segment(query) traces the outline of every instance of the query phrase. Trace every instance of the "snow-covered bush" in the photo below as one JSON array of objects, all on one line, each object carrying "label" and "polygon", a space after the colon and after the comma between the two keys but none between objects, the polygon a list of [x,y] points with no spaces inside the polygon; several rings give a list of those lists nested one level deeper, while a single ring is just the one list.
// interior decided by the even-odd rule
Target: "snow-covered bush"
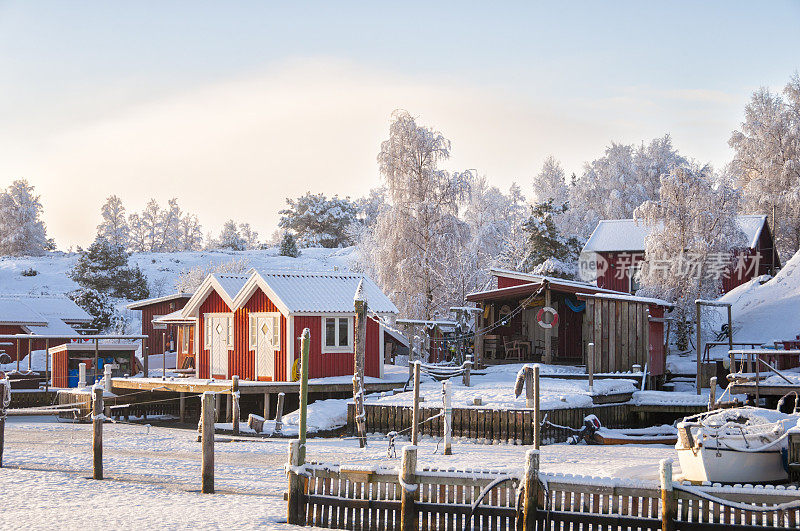
[{"label": "snow-covered bush", "polygon": [[117,316],[114,305],[108,295],[95,289],[83,287],[67,294],[69,298],[93,317],[93,319],[89,326],[102,332],[108,330],[116,320]]},{"label": "snow-covered bush", "polygon": [[315,194],[308,193],[296,199],[286,198],[287,208],[279,212],[282,216],[279,222],[279,227],[292,231],[303,245],[333,248],[345,246],[352,244],[348,230],[357,219],[359,209],[357,205],[347,197],[341,198],[335,195],[329,199],[323,193]]},{"label": "snow-covered bush", "polygon": [[149,297],[149,291],[147,280],[138,265],[130,267],[128,263],[128,255],[122,246],[110,243],[104,238],[98,237],[87,250],[83,251],[76,264],[70,273],[70,277],[82,287],[105,293],[112,297],[133,300],[143,299]]},{"label": "snow-covered bush", "polygon": [[290,233],[286,232],[283,237],[280,244],[279,251],[280,256],[286,256],[295,258],[299,256],[300,252],[297,246],[294,236]]}]

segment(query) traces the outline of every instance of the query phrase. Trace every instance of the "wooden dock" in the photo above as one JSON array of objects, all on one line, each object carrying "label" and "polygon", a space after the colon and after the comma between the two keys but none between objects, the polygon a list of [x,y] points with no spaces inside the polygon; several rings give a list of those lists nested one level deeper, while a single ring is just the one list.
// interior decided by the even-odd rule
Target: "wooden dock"
[{"label": "wooden dock", "polygon": [[[128,390],[181,393],[201,393],[208,391],[223,393],[232,390],[232,380],[221,380],[186,378],[112,378],[112,392]],[[241,395],[256,395],[284,393],[288,394],[299,394],[300,382],[291,382],[239,381],[239,391]],[[348,393],[352,395],[353,386],[352,382],[315,382],[312,378],[309,382],[309,393]],[[386,392],[403,387],[405,381],[387,381],[373,382],[367,381],[365,385],[367,393],[380,392]]]}]

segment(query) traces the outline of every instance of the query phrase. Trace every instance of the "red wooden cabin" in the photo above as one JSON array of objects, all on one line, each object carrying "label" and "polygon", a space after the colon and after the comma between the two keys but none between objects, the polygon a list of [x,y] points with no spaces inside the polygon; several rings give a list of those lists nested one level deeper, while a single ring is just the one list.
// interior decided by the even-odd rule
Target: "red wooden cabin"
[{"label": "red wooden cabin", "polygon": [[[49,336],[48,346],[63,344],[69,339],[79,335],[76,327],[86,326],[92,321],[92,317],[68,298],[58,295],[0,295],[0,334],[31,334]],[[46,345],[45,339],[18,340],[12,339],[0,339],[0,351],[9,355],[13,361],[24,358],[32,350],[43,350]]]},{"label": "red wooden cabin", "polygon": [[127,305],[129,310],[141,311],[141,334],[148,336],[146,344],[151,355],[165,352],[174,352],[181,343],[181,323],[165,322],[158,322],[160,318],[182,309],[191,297],[190,293],[176,293],[170,295],[137,301]]},{"label": "red wooden cabin", "polygon": [[383,369],[384,329],[374,317],[393,321],[398,310],[380,289],[367,277],[357,274],[252,271],[249,275],[209,275],[181,311],[181,317],[195,322],[194,339],[197,375],[201,378],[230,379],[234,374],[245,380],[288,381],[295,379],[300,351],[300,335],[306,327],[311,332],[309,378],[318,378],[351,375],[353,371],[354,297],[358,284],[362,280],[369,310],[373,316],[367,322],[365,375],[382,378]]},{"label": "red wooden cabin", "polygon": [[[596,272],[598,287],[629,293],[633,293],[639,288],[634,276],[644,258],[645,239],[650,229],[642,223],[631,219],[619,219],[617,220],[601,220],[581,251],[582,266]],[[780,262],[774,250],[773,240],[766,215],[743,215],[736,218],[737,223],[747,239],[747,247],[737,250],[730,259],[722,284],[724,293],[756,277],[780,268]]]}]

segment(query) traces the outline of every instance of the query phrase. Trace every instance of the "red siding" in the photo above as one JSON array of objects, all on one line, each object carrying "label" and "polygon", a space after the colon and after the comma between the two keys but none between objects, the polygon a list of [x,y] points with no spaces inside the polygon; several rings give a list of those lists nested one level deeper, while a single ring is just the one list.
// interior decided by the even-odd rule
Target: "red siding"
[{"label": "red siding", "polygon": [[183,308],[189,299],[181,298],[152,304],[141,309],[142,315],[141,331],[142,335],[148,336],[147,343],[148,350],[151,354],[162,353],[164,344],[164,333],[166,333],[166,341],[168,347],[170,341],[177,341],[177,325],[168,325],[166,329],[154,329],[152,319],[157,315],[166,315]]},{"label": "red siding", "polygon": [[[300,357],[300,338],[304,328],[309,328],[311,335],[311,340],[309,354],[309,378],[316,378],[353,375],[354,369],[354,352],[322,353],[322,316],[296,316],[294,329],[296,337],[295,342],[295,360]],[[372,319],[367,319],[367,326],[365,362],[365,376],[379,377],[379,359],[380,355],[379,336],[379,325]]]},{"label": "red siding", "polygon": [[[251,312],[279,312],[279,310],[261,290],[257,289],[246,304],[234,313],[234,350],[229,352],[229,376],[238,375],[241,379],[253,380],[255,376],[255,353],[249,349],[249,316]],[[281,350],[276,352],[274,361],[275,371],[275,381],[286,381],[286,318],[281,316],[280,324]]]},{"label": "red siding", "polygon": [[220,296],[213,290],[200,307],[199,312],[199,344],[197,344],[199,376],[201,378],[210,378],[210,360],[209,351],[204,348],[205,343],[204,336],[204,315],[207,313],[231,313],[230,309]]},{"label": "red siding", "polygon": [[64,388],[68,387],[68,353],[65,349],[52,354],[52,386],[57,387]]},{"label": "red siding", "polygon": [[[365,367],[365,376],[376,377],[380,377],[380,363],[383,363],[380,359],[380,328],[377,322],[370,317],[367,321],[366,342]],[[352,373],[352,365],[351,370]]]},{"label": "red siding", "polygon": [[[19,342],[20,359],[27,355],[27,340],[2,339],[0,342],[5,343],[13,343],[10,345],[4,345],[0,346],[0,351],[3,351],[11,357],[12,361],[16,361],[18,358],[17,345]],[[0,325],[0,334],[21,334],[26,333],[21,326],[15,325]]]},{"label": "red siding", "polygon": [[620,251],[618,252],[598,253],[605,262],[604,268],[602,262],[598,264],[598,268],[603,272],[598,276],[597,283],[598,287],[629,293],[630,291],[629,266],[640,263],[644,257],[643,253],[639,252]]},{"label": "red siding", "polygon": [[499,289],[531,283],[531,281],[512,278],[509,277],[497,276],[497,288]]}]

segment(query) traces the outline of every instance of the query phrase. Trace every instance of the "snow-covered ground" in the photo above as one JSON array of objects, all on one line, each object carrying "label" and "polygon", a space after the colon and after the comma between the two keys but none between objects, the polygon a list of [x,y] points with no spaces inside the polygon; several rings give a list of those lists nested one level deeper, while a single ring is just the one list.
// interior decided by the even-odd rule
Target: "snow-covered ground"
[{"label": "snow-covered ground", "polygon": [[[0,470],[1,513],[0,529],[195,529],[235,528],[242,529],[293,529],[284,523],[286,510],[282,495],[287,485],[283,470],[287,452],[287,440],[222,441],[231,439],[219,435],[215,450],[217,495],[200,495],[200,448],[194,431],[136,425],[106,424],[104,428],[104,481],[91,481],[91,425],[85,424],[59,423],[50,418],[10,417],[7,422],[4,468]],[[542,447],[541,463],[542,471],[601,476],[657,480],[659,459],[676,457],[673,447],[662,445],[633,445],[613,447],[554,445]],[[452,457],[435,454],[436,440],[422,438],[418,466],[476,468],[522,469],[526,447],[509,445],[486,446],[455,441]],[[365,450],[359,449],[356,440],[344,439],[309,439],[308,460],[367,465],[399,466],[400,458],[387,458],[387,441],[373,437]]]}]

